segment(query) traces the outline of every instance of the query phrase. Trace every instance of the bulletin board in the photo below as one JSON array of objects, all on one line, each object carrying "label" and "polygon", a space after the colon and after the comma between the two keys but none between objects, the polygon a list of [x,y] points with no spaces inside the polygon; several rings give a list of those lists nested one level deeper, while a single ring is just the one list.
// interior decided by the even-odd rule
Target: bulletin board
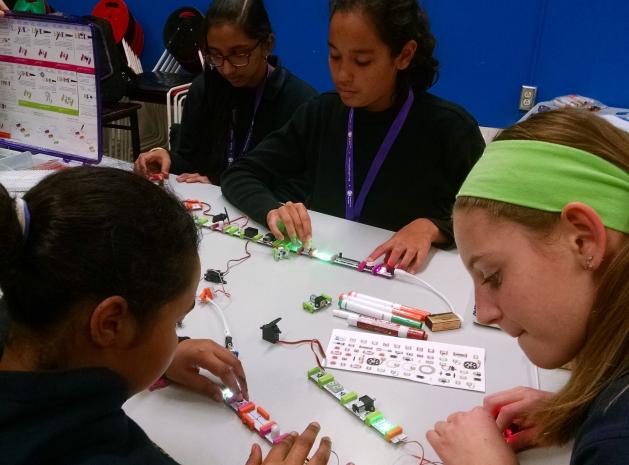
[{"label": "bulletin board", "polygon": [[0,21],[0,146],[16,150],[57,156],[67,160],[73,159],[87,163],[98,163],[102,157],[101,122],[99,79],[93,26],[79,18],[42,15],[10,14]]}]

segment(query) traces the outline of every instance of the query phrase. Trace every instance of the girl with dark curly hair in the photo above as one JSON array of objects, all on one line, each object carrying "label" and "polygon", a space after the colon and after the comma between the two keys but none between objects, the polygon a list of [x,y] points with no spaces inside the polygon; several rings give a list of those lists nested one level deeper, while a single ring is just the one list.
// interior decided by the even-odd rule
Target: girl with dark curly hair
[{"label": "girl with dark curly hair", "polygon": [[[432,244],[452,245],[451,211],[456,192],[483,150],[484,144],[476,121],[462,108],[428,93],[437,76],[438,62],[433,56],[435,42],[425,13],[415,0],[338,0],[332,3],[328,42],[330,70],[336,89],[304,104],[283,128],[267,137],[247,156],[238,160],[222,176],[223,192],[229,200],[256,220],[267,224],[276,236],[306,243],[311,240],[312,230],[307,208],[329,214],[396,231],[392,238],[369,254],[368,260],[374,261],[384,254],[387,265],[415,271],[420,267]],[[274,185],[292,179],[301,180],[305,176],[307,180],[306,192],[283,204],[273,193]]]}]

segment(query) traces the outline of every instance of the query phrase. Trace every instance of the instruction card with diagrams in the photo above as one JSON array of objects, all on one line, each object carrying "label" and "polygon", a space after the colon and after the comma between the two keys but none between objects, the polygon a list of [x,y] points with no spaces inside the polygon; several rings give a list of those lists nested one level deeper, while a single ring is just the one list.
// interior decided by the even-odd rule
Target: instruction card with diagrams
[{"label": "instruction card with diagrams", "polygon": [[10,15],[0,21],[0,143],[8,147],[93,162],[97,162],[100,157],[100,132],[93,30],[91,26],[67,19],[29,18]]},{"label": "instruction card with diagrams", "polygon": [[362,372],[405,379],[422,383],[475,391],[485,392],[485,349],[467,346],[399,338],[390,336],[345,330],[333,329],[326,353],[328,368]]}]

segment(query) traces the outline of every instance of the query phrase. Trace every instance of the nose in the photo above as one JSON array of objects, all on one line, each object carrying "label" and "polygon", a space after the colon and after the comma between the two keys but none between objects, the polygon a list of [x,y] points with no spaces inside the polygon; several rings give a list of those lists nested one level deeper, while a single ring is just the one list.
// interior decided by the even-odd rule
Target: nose
[{"label": "nose", "polygon": [[335,74],[337,84],[343,85],[347,85],[352,83],[353,79],[353,75],[348,64],[345,62],[347,61],[342,59],[337,62],[332,62],[330,63],[332,74]]},{"label": "nose", "polygon": [[347,66],[342,65],[340,68],[339,73],[339,81],[346,84],[351,83],[352,79],[352,75]]},{"label": "nose", "polygon": [[502,317],[502,313],[496,303],[491,299],[477,286],[475,288],[475,298],[476,318],[480,324],[498,324]]},{"label": "nose", "polygon": [[223,63],[222,69],[222,73],[225,77],[229,77],[233,75],[235,73],[236,69],[229,61],[225,59]]}]

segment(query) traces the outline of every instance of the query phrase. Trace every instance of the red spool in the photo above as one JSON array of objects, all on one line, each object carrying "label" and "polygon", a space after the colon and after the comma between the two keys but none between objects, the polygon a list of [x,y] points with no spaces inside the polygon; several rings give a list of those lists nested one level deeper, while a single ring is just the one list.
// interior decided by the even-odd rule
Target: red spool
[{"label": "red spool", "polygon": [[126,3],[122,0],[100,0],[93,9],[92,14],[93,16],[107,20],[111,25],[114,38],[117,44],[124,38],[136,55],[140,55],[144,46],[144,32],[139,22],[135,20]]}]

